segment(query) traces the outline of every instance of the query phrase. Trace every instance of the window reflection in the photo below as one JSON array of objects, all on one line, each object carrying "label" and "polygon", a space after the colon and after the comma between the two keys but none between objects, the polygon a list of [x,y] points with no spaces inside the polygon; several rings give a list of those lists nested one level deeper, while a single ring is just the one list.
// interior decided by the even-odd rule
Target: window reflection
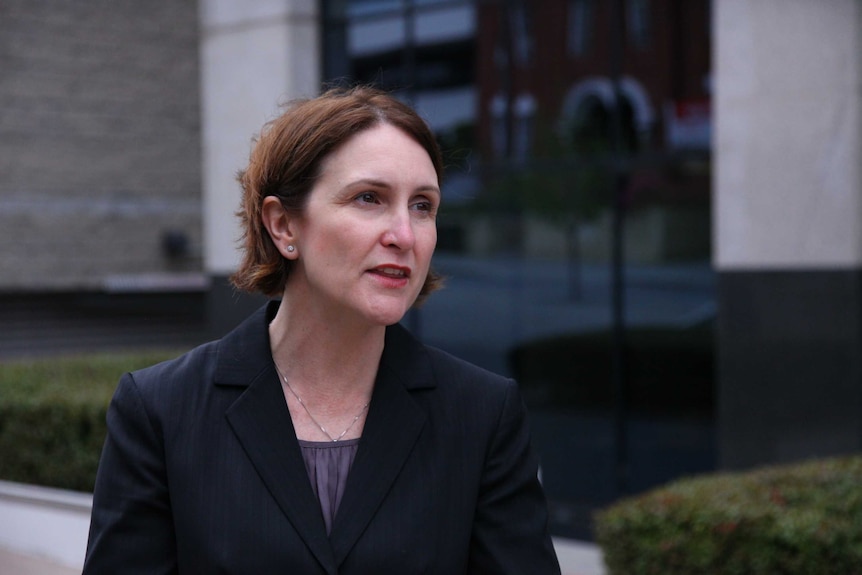
[{"label": "window reflection", "polygon": [[627,24],[629,41],[637,48],[644,48],[649,45],[651,32],[650,25],[650,0],[627,0]]},{"label": "window reflection", "polygon": [[[327,76],[375,82],[410,99],[434,128],[446,154],[447,171],[434,266],[449,278],[446,287],[406,321],[424,340],[491,369],[517,378],[528,402],[557,535],[588,536],[590,510],[620,495],[617,457],[623,452],[628,470],[627,491],[637,491],[681,475],[713,468],[713,363],[714,277],[710,264],[710,78],[708,0],[625,0],[573,0],[554,2],[428,0],[354,3],[342,0],[342,16],[325,20]],[[617,342],[613,334],[613,252],[622,249],[625,341]],[[625,397],[615,393],[612,359],[621,343],[626,375]],[[613,38],[620,38],[621,69],[616,74],[610,62]],[[611,28],[615,21],[626,23],[620,35]],[[612,10],[620,4],[625,12],[618,20]]]},{"label": "window reflection", "polygon": [[567,19],[568,19],[567,42],[568,53],[573,56],[580,56],[586,54],[589,48],[592,37],[594,6],[594,0],[569,0]]}]

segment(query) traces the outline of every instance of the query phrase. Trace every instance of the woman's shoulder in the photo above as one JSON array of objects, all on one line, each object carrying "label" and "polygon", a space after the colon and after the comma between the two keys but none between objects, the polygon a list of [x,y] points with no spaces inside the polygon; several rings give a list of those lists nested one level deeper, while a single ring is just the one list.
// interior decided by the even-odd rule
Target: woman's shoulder
[{"label": "woman's shoulder", "polygon": [[[515,380],[472,363],[433,346],[426,346],[433,374],[433,386],[434,392],[426,395],[427,405],[439,408],[444,416],[459,421],[459,430],[470,429],[466,435],[483,445],[487,438],[497,433],[502,421],[510,422],[522,420],[525,414],[523,402],[519,388]],[[464,439],[465,435],[459,434],[460,441]]]},{"label": "woman's shoulder", "polygon": [[139,386],[156,388],[169,387],[171,390],[193,388],[202,382],[211,383],[219,379],[220,374],[236,372],[238,370],[247,373],[259,371],[269,358],[266,305],[220,338],[198,346],[172,359],[133,372],[129,375]]},{"label": "woman's shoulder", "polygon": [[432,363],[435,373],[457,378],[461,378],[493,385],[506,385],[511,383],[511,379],[482,367],[434,346],[426,345],[425,348]]},{"label": "woman's shoulder", "polygon": [[141,392],[151,391],[159,392],[169,389],[176,392],[199,381],[211,379],[211,372],[214,368],[217,355],[218,341],[213,341],[198,346],[173,358],[139,369],[129,372],[126,377],[130,378]]},{"label": "woman's shoulder", "polygon": [[518,386],[513,379],[484,368],[436,347],[425,346],[430,359],[436,388],[444,401],[453,401],[466,405],[475,405],[479,404],[503,406],[511,394],[519,395]]},{"label": "woman's shoulder", "polygon": [[430,373],[429,383],[433,386],[443,386],[451,389],[464,388],[469,389],[498,388],[504,390],[516,384],[512,379],[484,368],[433,345],[426,344],[415,337],[401,325],[392,327],[387,335],[387,347],[393,344],[389,359],[384,361],[401,366],[403,371],[417,378],[425,378],[425,373]]}]

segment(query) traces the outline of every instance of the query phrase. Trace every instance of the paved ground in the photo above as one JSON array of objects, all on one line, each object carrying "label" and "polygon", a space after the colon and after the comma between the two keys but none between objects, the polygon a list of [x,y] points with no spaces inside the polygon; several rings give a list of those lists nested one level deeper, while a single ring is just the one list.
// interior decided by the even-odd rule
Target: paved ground
[{"label": "paved ground", "polygon": [[0,575],[72,575],[79,574],[80,570],[62,566],[50,561],[41,558],[25,555],[8,550],[0,547]]},{"label": "paved ground", "polygon": [[[571,540],[556,540],[556,548],[561,563],[563,575],[603,575],[604,571],[601,561],[601,556],[595,545]],[[62,566],[42,558],[20,554],[0,547],[0,575],[76,575],[80,573],[78,569]]]}]

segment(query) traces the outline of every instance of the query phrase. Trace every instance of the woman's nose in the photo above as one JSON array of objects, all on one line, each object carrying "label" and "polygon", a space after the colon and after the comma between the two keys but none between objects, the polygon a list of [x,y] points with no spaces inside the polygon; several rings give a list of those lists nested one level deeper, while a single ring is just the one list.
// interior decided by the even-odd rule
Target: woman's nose
[{"label": "woman's nose", "polygon": [[394,210],[388,219],[386,228],[382,237],[382,243],[388,247],[396,247],[403,250],[411,249],[415,241],[415,234],[413,228],[413,223],[408,208]]}]

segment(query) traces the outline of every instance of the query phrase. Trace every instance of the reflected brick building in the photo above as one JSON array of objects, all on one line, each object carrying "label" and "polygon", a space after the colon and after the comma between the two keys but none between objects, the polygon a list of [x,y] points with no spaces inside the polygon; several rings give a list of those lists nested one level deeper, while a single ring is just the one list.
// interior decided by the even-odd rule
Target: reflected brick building
[{"label": "reflected brick building", "polygon": [[[610,113],[614,105],[614,59],[618,61],[619,89],[624,111],[623,120],[627,144],[639,151],[684,148],[706,149],[709,145],[709,107],[711,95],[710,49],[711,45],[710,0],[632,0],[621,2],[622,14],[615,13],[613,1],[572,0],[529,2],[478,2],[477,66],[479,142],[486,157],[517,156],[542,147],[541,130],[551,128],[565,139],[586,122]],[[621,39],[615,34],[615,18],[620,18]],[[509,122],[512,141],[507,143],[505,124]],[[614,55],[614,45],[623,45],[621,53]]]}]

